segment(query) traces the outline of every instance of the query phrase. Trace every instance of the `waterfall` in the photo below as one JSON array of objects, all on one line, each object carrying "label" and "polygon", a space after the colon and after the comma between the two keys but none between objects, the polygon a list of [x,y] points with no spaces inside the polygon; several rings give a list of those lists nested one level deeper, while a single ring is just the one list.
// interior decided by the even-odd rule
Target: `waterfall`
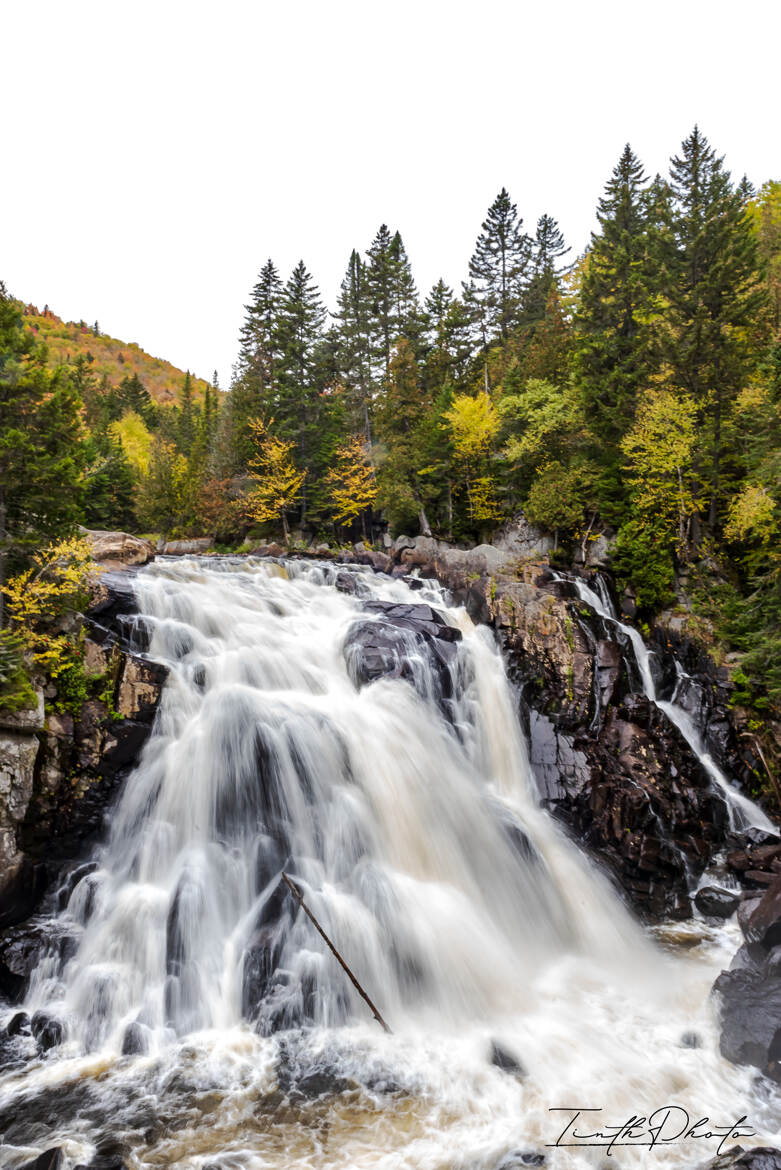
[{"label": "waterfall", "polygon": [[[107,1135],[122,1134],[138,1165],[190,1167],[463,1166],[511,1168],[558,1135],[557,1106],[598,1106],[629,1116],[678,1100],[698,1116],[765,1110],[751,1095],[749,1076],[721,1061],[707,988],[735,943],[734,926],[703,927],[697,955],[664,953],[635,922],[609,883],[540,807],[520,728],[517,701],[495,642],[431,582],[410,584],[359,569],[292,561],[181,558],[154,562],[134,577],[139,613],[150,638],[148,654],[171,669],[153,732],[111,815],[108,836],[74,884],[52,934],[73,939],[65,953],[53,949],[31,978],[25,1008],[60,1020],[63,1044],[0,1078],[0,1129],[20,1149],[66,1141],[75,1165]],[[356,680],[356,623],[382,623],[390,605],[416,608],[416,621],[447,630],[452,653],[439,658],[401,622],[406,658],[373,682]],[[314,1103],[276,1114],[269,1103],[298,1067],[324,1069],[350,1091],[332,1107]],[[382,1033],[310,922],[295,906],[279,878],[287,872],[394,1032]],[[580,1167],[580,1152],[559,1151],[565,1166]],[[661,1159],[687,1165],[678,1146]]]},{"label": "waterfall", "polygon": [[[650,663],[653,652],[645,644],[638,630],[632,626],[620,621],[603,579],[599,574],[596,579],[597,593],[580,577],[569,578],[575,586],[580,599],[590,605],[600,617],[614,625],[630,643],[641,679],[644,695],[660,709],[679,730],[725,800],[732,829],[751,827],[767,831],[775,831],[775,827],[759,807],[733,786],[707,750],[693,721],[684,708],[675,702],[675,692],[671,701],[658,699]],[[676,661],[676,669],[680,680],[682,670]]]}]

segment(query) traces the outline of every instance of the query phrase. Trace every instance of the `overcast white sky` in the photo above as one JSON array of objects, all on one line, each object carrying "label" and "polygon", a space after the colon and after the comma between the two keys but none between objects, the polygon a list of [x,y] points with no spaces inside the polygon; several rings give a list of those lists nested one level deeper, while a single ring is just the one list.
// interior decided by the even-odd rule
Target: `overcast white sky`
[{"label": "overcast white sky", "polygon": [[71,319],[99,320],[102,329],[207,377],[216,366],[223,387],[228,383],[242,311],[258,269],[270,254],[284,273],[303,257],[332,309],[351,247],[366,248],[381,221],[401,230],[422,293],[441,275],[458,288],[487,206],[506,184],[529,228],[544,210],[556,216],[576,252],[588,243],[596,200],[627,139],[651,171],[662,170],[696,120],[737,176],[746,171],[755,183],[781,177],[778,82],[781,5],[777,0],[657,0],[654,4],[630,0],[392,0],[186,0],[114,0],[22,3],[0,2],[0,52],[3,116],[0,194],[0,276],[15,295]]}]

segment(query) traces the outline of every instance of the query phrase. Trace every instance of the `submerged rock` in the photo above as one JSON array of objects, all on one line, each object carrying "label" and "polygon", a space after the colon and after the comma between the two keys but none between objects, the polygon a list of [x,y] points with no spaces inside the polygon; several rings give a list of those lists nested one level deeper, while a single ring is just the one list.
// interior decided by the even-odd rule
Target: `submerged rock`
[{"label": "submerged rock", "polygon": [[34,1014],[31,1021],[31,1032],[41,1051],[47,1051],[61,1044],[65,1035],[63,1023],[44,1011],[39,1011]]},{"label": "submerged rock", "polygon": [[494,1040],[491,1044],[489,1056],[489,1062],[496,1067],[507,1074],[523,1079],[527,1074],[526,1070],[519,1060],[505,1047]]}]

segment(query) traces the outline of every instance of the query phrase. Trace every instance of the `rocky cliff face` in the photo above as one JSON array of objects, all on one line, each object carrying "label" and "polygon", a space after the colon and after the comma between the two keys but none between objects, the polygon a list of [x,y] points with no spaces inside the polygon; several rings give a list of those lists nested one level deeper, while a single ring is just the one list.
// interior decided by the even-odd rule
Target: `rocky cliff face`
[{"label": "rocky cliff face", "polygon": [[[539,559],[519,559],[513,545],[502,549],[488,544],[469,550],[455,549],[429,538],[399,538],[385,554],[358,548],[353,560],[394,576],[416,572],[439,579],[478,621],[496,629],[523,695],[522,714],[529,734],[531,760],[544,802],[610,870],[637,912],[648,920],[691,915],[690,882],[727,841],[727,814],[722,798],[714,791],[710,778],[676,727],[643,694],[632,656],[614,625],[606,623]],[[704,724],[716,755],[732,773],[744,778],[751,770],[728,717],[726,683],[709,660],[707,670],[691,661],[692,715]],[[672,651],[680,648],[661,638],[657,650],[660,694],[669,698],[676,676]]]},{"label": "rocky cliff face", "polygon": [[102,827],[108,802],[148,738],[166,676],[165,668],[131,651],[127,635],[135,603],[130,577],[125,573],[106,573],[93,588],[93,604],[83,619],[88,633],[85,642],[85,661],[89,674],[101,677],[101,697],[87,700],[76,718],[69,714],[45,713],[43,691],[39,691],[38,710],[0,717],[0,927],[7,927],[28,918],[63,863],[81,857]]}]

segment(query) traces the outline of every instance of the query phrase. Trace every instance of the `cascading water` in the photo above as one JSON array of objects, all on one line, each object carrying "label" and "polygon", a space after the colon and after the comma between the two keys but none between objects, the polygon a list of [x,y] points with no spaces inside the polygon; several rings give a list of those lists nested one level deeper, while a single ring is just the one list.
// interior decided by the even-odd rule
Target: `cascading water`
[{"label": "cascading water", "polygon": [[725,799],[732,828],[752,827],[768,831],[775,831],[775,827],[757,805],[734,788],[706,749],[690,715],[675,700],[675,693],[671,701],[658,699],[650,662],[653,651],[646,646],[638,630],[620,621],[603,579],[597,575],[596,582],[598,593],[579,577],[570,578],[582,600],[591,606],[600,617],[617,627],[631,645],[645,696],[664,712],[681,733]]},{"label": "cascading water", "polygon": [[[526,1164],[564,1128],[558,1107],[603,1107],[605,1124],[676,1102],[695,1115],[730,1121],[745,1113],[758,1131],[778,1125],[777,1107],[752,1091],[751,1075],[721,1060],[707,989],[736,946],[736,928],[695,925],[697,946],[672,958],[653,945],[600,875],[538,806],[511,690],[492,639],[432,586],[413,592],[406,583],[356,571],[353,597],[335,589],[336,569],[306,563],[195,559],[156,562],[135,577],[139,608],[151,637],[149,654],[171,667],[153,736],[111,817],[109,838],[74,888],[55,929],[76,939],[65,962],[53,951],[32,977],[25,1007],[63,1022],[64,1043],[0,1077],[0,1122],[13,1165],[45,1147],[62,1144],[71,1165],[84,1160],[106,1135],[123,1141],[132,1166],[233,1167],[511,1167]],[[462,635],[443,666],[410,634],[396,672],[359,687],[349,639],[357,621],[381,621],[381,602],[429,606]],[[383,1035],[312,926],[279,884],[283,868],[297,881],[308,903],[394,1030]],[[661,1164],[695,1166],[710,1152],[683,1144],[657,1151]],[[547,1150],[551,1164],[579,1168],[604,1151]],[[312,1088],[312,1069],[334,1091],[320,1098]],[[492,1043],[502,1046],[504,1070],[489,1061]],[[645,1151],[625,1149],[622,1164],[634,1163]]]}]

